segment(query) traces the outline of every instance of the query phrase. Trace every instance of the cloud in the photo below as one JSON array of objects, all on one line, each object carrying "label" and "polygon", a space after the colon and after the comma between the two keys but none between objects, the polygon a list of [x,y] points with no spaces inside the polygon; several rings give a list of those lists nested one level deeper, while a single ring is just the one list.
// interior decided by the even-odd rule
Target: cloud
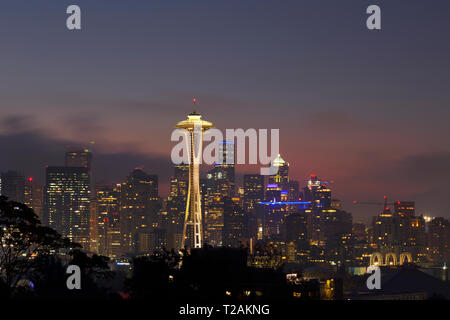
[{"label": "cloud", "polygon": [[[82,146],[79,142],[66,139],[61,139],[51,136],[43,129],[30,129],[28,124],[32,122],[32,119],[22,117],[18,116],[9,116],[0,120],[1,123],[9,125],[3,125],[3,129],[0,135],[0,171],[12,170],[16,170],[26,175],[35,177],[42,182],[44,182],[45,170],[45,165],[53,166],[64,165],[64,155],[67,147]],[[94,169],[96,181],[103,181],[118,182],[123,181],[128,174],[136,167],[143,167],[146,172],[159,175],[162,184],[166,183],[173,171],[170,161],[169,156],[166,157],[149,153],[144,154],[130,150],[122,152],[109,153],[102,150],[97,150],[93,145],[94,163]]]},{"label": "cloud", "polygon": [[30,116],[26,116],[17,114],[11,114],[0,119],[0,132],[3,132],[7,134],[10,133],[18,133],[24,131],[29,131],[35,125],[34,118]]}]

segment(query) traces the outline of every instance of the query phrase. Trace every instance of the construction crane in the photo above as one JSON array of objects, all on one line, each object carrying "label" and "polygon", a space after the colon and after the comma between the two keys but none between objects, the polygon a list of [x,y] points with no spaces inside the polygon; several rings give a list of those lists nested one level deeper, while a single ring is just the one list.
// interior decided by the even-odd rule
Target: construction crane
[{"label": "construction crane", "polygon": [[383,205],[384,210],[389,210],[389,207],[387,206],[392,206],[400,203],[399,201],[393,202],[388,202],[388,199],[386,195],[384,197],[384,202],[365,202],[354,200],[353,203],[355,205],[360,205],[358,204],[365,205],[379,205],[379,206]]}]

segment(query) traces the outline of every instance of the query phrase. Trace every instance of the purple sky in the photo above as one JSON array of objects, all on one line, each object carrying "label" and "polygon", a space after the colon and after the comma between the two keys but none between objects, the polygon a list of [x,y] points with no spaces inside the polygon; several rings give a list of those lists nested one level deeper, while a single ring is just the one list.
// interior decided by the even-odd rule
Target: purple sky
[{"label": "purple sky", "polygon": [[[282,156],[291,164],[291,175],[303,185],[309,174],[314,173],[331,181],[335,197],[342,199],[346,209],[352,212],[357,220],[368,222],[370,216],[377,213],[378,207],[352,207],[351,200],[381,201],[385,193],[393,200],[416,200],[419,213],[450,217],[450,204],[447,200],[450,171],[449,119],[450,85],[449,2],[445,0],[425,1],[376,1],[382,10],[382,31],[368,31],[365,26],[365,8],[375,2],[358,0],[326,1],[225,0],[209,1],[105,1],[41,1],[5,0],[0,11],[0,145],[0,170],[15,169],[42,179],[45,165],[62,165],[65,146],[95,140],[96,180],[120,180],[136,166],[144,166],[147,172],[160,174],[162,182],[167,181],[171,171],[169,157],[172,144],[169,139],[173,125],[191,111],[191,96],[198,96],[198,110],[219,128],[280,128]],[[69,31],[65,28],[66,6],[77,3],[82,9],[82,31]]]}]

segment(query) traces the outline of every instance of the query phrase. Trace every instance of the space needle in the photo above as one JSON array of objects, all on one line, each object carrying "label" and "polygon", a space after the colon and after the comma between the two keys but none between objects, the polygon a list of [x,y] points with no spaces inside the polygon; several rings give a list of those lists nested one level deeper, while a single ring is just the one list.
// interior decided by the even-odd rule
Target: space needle
[{"label": "space needle", "polygon": [[201,205],[201,199],[199,179],[199,165],[201,161],[202,153],[202,147],[203,133],[207,130],[214,127],[212,123],[201,119],[202,116],[196,112],[196,99],[194,96],[193,101],[194,108],[193,112],[188,115],[186,119],[177,123],[175,128],[185,130],[186,150],[189,150],[189,182],[183,230],[181,248],[201,248],[203,245],[203,231]]}]

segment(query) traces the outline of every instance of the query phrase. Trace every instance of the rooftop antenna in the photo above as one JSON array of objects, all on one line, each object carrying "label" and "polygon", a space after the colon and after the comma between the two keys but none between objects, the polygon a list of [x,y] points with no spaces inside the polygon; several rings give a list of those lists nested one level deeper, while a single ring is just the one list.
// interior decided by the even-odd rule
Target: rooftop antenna
[{"label": "rooftop antenna", "polygon": [[197,113],[196,110],[196,106],[197,98],[195,97],[193,97],[193,113],[196,114]]}]

